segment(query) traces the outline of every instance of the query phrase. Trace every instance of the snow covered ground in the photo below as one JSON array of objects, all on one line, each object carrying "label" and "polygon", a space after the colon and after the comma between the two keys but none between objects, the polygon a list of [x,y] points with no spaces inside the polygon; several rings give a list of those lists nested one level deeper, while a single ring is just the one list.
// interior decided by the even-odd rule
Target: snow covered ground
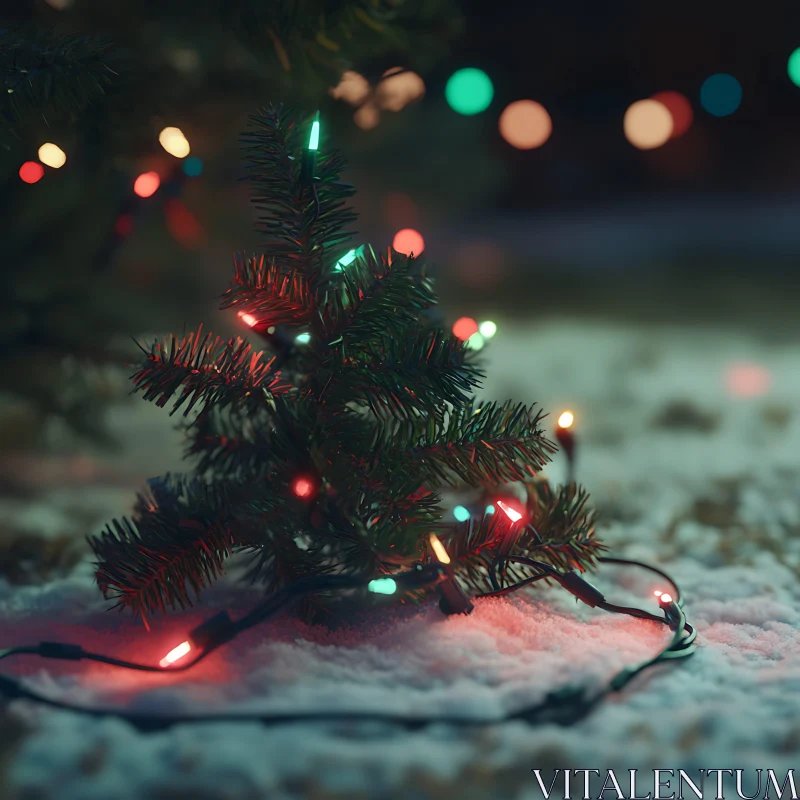
[{"label": "snow covered ground", "polygon": [[[0,776],[0,797],[75,800],[118,798],[382,798],[542,798],[531,769],[540,769],[548,783],[554,769],[686,769],[773,769],[783,777],[800,753],[800,474],[800,353],[795,342],[760,341],[738,332],[697,328],[642,328],[571,321],[505,325],[487,352],[487,397],[537,401],[549,411],[574,410],[579,447],[578,474],[603,516],[602,534],[616,555],[649,560],[671,571],[685,590],[687,614],[699,632],[699,651],[691,660],[648,674],[573,728],[504,724],[479,728],[436,726],[413,733],[378,724],[320,723],[268,728],[248,723],[204,724],[144,735],[126,724],[14,704],[0,721],[9,732],[20,719],[26,725]],[[665,640],[664,628],[579,606],[566,594],[539,590],[509,599],[478,601],[471,617],[443,618],[435,606],[364,614],[349,629],[322,630],[282,617],[221,650],[186,676],[140,675],[95,665],[16,659],[1,666],[55,696],[142,709],[373,709],[496,717],[565,684],[597,685],[617,670],[645,659]],[[11,585],[0,579],[0,646],[58,638],[134,659],[155,661],[214,608],[245,609],[256,595],[228,580],[204,595],[195,610],[155,622],[150,633],[123,616],[108,613],[92,581],[88,556],[74,570],[40,585]],[[47,537],[96,531],[106,516],[125,512],[139,479],[177,467],[179,447],[165,412],[135,401],[115,414],[128,448],[114,469],[87,458],[51,465],[42,497],[2,501],[3,517]],[[592,580],[609,595],[653,607],[651,577],[605,568]],[[547,475],[559,482],[565,467],[558,456]],[[651,776],[640,793],[654,791]]]}]

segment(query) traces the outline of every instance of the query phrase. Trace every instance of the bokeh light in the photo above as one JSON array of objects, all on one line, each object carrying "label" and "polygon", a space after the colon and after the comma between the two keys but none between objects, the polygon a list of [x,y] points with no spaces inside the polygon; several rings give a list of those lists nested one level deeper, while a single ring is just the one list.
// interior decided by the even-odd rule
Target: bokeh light
[{"label": "bokeh light", "polygon": [[457,521],[462,522],[470,519],[470,513],[468,509],[461,505],[457,505],[453,510],[453,515]]},{"label": "bokeh light", "polygon": [[422,98],[426,91],[424,80],[415,72],[398,67],[385,71],[381,81],[375,89],[374,98],[376,105],[383,110],[398,112],[411,103]]},{"label": "bokeh light", "polygon": [[175,239],[187,249],[197,249],[202,245],[205,239],[205,233],[203,227],[189,209],[177,198],[169,198],[166,203],[164,211],[168,230]]},{"label": "bokeh light", "polygon": [[41,164],[32,161],[28,161],[21,166],[18,174],[22,181],[28,184],[33,184],[39,181],[44,176],[44,169]]},{"label": "bokeh light", "polygon": [[134,182],[134,191],[136,195],[142,198],[147,198],[153,195],[158,189],[160,185],[160,177],[157,172],[152,171],[139,175]]},{"label": "bokeh light", "polygon": [[469,337],[466,342],[466,348],[477,351],[481,350],[485,345],[485,340],[483,336],[478,332]]},{"label": "bokeh light", "polygon": [[66,155],[64,151],[54,143],[45,143],[39,148],[38,153],[39,160],[47,166],[57,169],[63,166],[66,161]]},{"label": "bokeh light", "polygon": [[496,334],[497,330],[497,325],[492,321],[488,320],[483,322],[479,326],[479,333],[485,338],[492,338]]},{"label": "bokeh light", "polygon": [[424,239],[418,231],[410,228],[406,228],[399,231],[395,234],[392,245],[393,249],[399,253],[406,255],[411,255],[412,253],[416,256],[423,252],[425,246]]},{"label": "bokeh light", "polygon": [[311,337],[310,333],[304,332],[297,335],[295,339],[295,343],[300,345],[304,345],[310,343]]},{"label": "bokeh light", "polygon": [[800,87],[800,46],[791,54],[788,60],[787,70],[790,79],[796,86]]},{"label": "bokeh light", "polygon": [[624,133],[629,142],[635,147],[642,150],[654,149],[663,145],[669,140],[673,130],[673,121],[672,116],[666,106],[654,99],[645,99],[633,103],[626,111],[623,122]]},{"label": "bokeh light", "polygon": [[183,172],[189,177],[199,177],[203,171],[203,162],[198,156],[191,156],[186,158],[182,166]]},{"label": "bokeh light", "polygon": [[508,105],[501,114],[498,125],[501,135],[507,143],[516,148],[526,150],[540,147],[548,140],[552,132],[552,121],[549,114],[543,106],[535,101],[526,99],[513,102]]},{"label": "bokeh light", "polygon": [[501,282],[508,272],[509,258],[505,251],[494,241],[486,240],[480,241],[465,241],[457,244],[452,256],[452,267],[456,271],[458,280],[465,285],[478,289],[491,287]]},{"label": "bokeh light", "polygon": [[710,114],[717,117],[723,117],[733,114],[740,106],[743,94],[741,84],[734,76],[724,73],[718,73],[707,78],[703,83],[700,90],[700,102],[703,108]]},{"label": "bokeh light", "polygon": [[419,214],[415,203],[409,195],[399,192],[388,192],[384,199],[384,217],[389,226],[399,230],[400,228],[412,227],[419,224]]},{"label": "bokeh light", "polygon": [[296,496],[303,498],[309,497],[313,491],[313,485],[312,481],[306,478],[297,478],[293,484],[293,490]]},{"label": "bokeh light", "polygon": [[479,328],[478,323],[473,319],[469,317],[461,317],[452,325],[452,334],[463,341],[467,341],[478,332]]},{"label": "bokeh light", "polygon": [[445,95],[447,102],[453,110],[462,115],[473,115],[485,111],[489,106],[493,98],[494,90],[492,83],[487,74],[481,70],[474,68],[464,68],[454,73],[447,82],[445,89]]},{"label": "bokeh light", "polygon": [[132,233],[134,225],[133,215],[129,213],[120,214],[115,223],[114,230],[117,235],[121,237],[127,237]]},{"label": "bokeh light", "polygon": [[561,429],[566,429],[572,426],[574,422],[574,415],[570,410],[566,410],[559,416],[557,424]]},{"label": "bokeh light", "polygon": [[358,106],[365,102],[369,95],[371,90],[368,80],[361,74],[352,70],[348,70],[343,73],[339,83],[336,87],[329,89],[329,94],[335,99],[341,100],[353,106]]},{"label": "bokeh light", "polygon": [[354,122],[363,130],[372,130],[380,123],[380,109],[372,102],[368,102],[359,108],[355,113],[353,117]]},{"label": "bokeh light", "polygon": [[673,127],[670,138],[673,139],[681,136],[689,130],[693,121],[694,115],[692,107],[690,102],[686,96],[676,91],[669,90],[655,93],[651,99],[659,102],[666,107],[672,117]]},{"label": "bokeh light", "polygon": [[768,369],[756,363],[742,362],[733,364],[725,372],[725,385],[729,394],[735,397],[755,397],[765,395],[770,389],[772,385],[772,375]]},{"label": "bokeh light", "polygon": [[190,151],[190,146],[188,141],[181,130],[175,127],[165,127],[159,134],[159,142],[166,152],[178,158],[183,158],[189,155]]},{"label": "bokeh light", "polygon": [[495,510],[494,505],[490,504],[485,508],[485,513],[486,515],[490,515],[495,513]]}]

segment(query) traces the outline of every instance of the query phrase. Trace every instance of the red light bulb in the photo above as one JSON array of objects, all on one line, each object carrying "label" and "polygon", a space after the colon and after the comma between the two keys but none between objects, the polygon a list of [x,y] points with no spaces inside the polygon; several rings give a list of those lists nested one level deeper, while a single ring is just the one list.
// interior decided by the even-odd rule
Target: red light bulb
[{"label": "red light bulb", "polygon": [[313,484],[309,479],[301,477],[295,480],[292,486],[292,489],[296,496],[302,498],[307,498],[312,495],[314,488]]},{"label": "red light bulb", "polygon": [[159,665],[163,668],[168,667],[175,662],[180,659],[191,651],[191,645],[189,641],[184,641],[172,650],[161,660]]}]

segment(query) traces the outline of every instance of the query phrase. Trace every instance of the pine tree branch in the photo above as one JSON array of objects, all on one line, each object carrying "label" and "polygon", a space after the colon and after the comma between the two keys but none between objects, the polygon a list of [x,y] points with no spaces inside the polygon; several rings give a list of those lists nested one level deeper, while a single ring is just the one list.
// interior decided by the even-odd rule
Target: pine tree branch
[{"label": "pine tree branch", "polygon": [[418,470],[430,486],[456,485],[462,482],[474,487],[518,481],[535,474],[550,460],[549,455],[557,450],[556,445],[545,438],[539,425],[544,412],[509,401],[502,403],[483,403],[476,409],[472,399],[467,404],[453,409],[445,419],[407,420],[388,425],[378,431],[371,446],[372,454],[367,470],[374,469],[381,460],[391,461],[397,470]]},{"label": "pine tree branch", "polygon": [[354,187],[339,182],[338,177],[345,166],[344,160],[336,151],[326,152],[320,149],[315,174],[317,180],[311,185],[302,181],[302,161],[308,141],[310,122],[300,125],[295,111],[279,106],[264,109],[250,118],[250,130],[242,136],[243,148],[248,160],[248,178],[255,186],[252,202],[261,213],[256,227],[263,235],[265,248],[279,269],[299,272],[313,288],[323,276],[326,254],[348,241],[355,233],[346,229],[358,217],[345,201],[355,193]]},{"label": "pine tree branch", "polygon": [[385,419],[391,416],[402,419],[413,419],[421,414],[441,418],[448,404],[457,405],[469,402],[469,393],[485,374],[467,359],[472,355],[461,340],[441,330],[417,326],[401,338],[388,338],[370,352],[350,355],[337,353],[329,374],[321,370],[317,381],[326,381],[325,398],[335,405],[353,402],[367,406],[378,418]]},{"label": "pine tree branch", "polygon": [[222,297],[221,310],[232,309],[252,315],[257,321],[259,327],[283,325],[300,325],[307,321],[313,310],[314,303],[305,279],[296,271],[289,273],[283,272],[263,255],[250,257],[237,253],[234,258],[234,275],[231,286]]},{"label": "pine tree branch", "polygon": [[64,35],[27,26],[21,27],[0,27],[0,129],[13,130],[24,115],[36,113],[46,120],[51,113],[74,116],[94,100],[102,96],[116,74],[107,63],[108,45],[89,38],[73,35]]},{"label": "pine tree branch", "polygon": [[219,478],[243,478],[247,476],[264,475],[272,463],[272,454],[269,439],[272,423],[268,414],[246,407],[231,406],[222,409],[213,406],[205,409],[186,428],[188,443],[184,457],[197,459],[196,472],[201,475],[209,474]]},{"label": "pine tree branch", "polygon": [[272,369],[273,360],[262,361],[263,352],[254,349],[240,338],[224,341],[207,333],[204,338],[201,324],[198,330],[179,340],[174,335],[163,343],[155,343],[149,352],[141,348],[148,358],[132,378],[136,391],[142,391],[145,400],[154,401],[161,408],[180,390],[180,394],[174,402],[172,414],[189,401],[183,413],[187,415],[198,401],[221,408],[240,401],[257,408],[273,400],[273,396],[291,390]]},{"label": "pine tree branch", "polygon": [[219,576],[224,561],[234,548],[234,538],[230,525],[230,499],[226,487],[210,486],[198,480],[169,476],[151,484],[151,492],[139,496],[136,508],[137,520],[122,519],[112,521],[99,537],[88,538],[97,559],[96,580],[105,597],[117,599],[115,607],[132,610],[144,619],[149,612],[165,613],[168,608],[192,606],[191,593],[197,594]]},{"label": "pine tree branch", "polygon": [[354,261],[345,267],[335,285],[325,288],[325,295],[317,300],[319,319],[318,334],[328,340],[329,346],[338,346],[344,354],[365,347],[369,342],[387,337],[404,335],[409,327],[415,326],[422,311],[435,305],[437,300],[432,281],[418,270],[416,260],[398,253],[390,264],[384,257],[378,257],[371,247],[361,247]]}]

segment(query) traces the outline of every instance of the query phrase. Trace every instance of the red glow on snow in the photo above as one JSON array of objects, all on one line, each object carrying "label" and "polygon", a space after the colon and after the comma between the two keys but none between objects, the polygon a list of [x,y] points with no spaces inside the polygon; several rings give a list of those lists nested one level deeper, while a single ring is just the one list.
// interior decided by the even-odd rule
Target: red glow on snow
[{"label": "red glow on snow", "polygon": [[479,326],[475,319],[467,317],[462,317],[453,324],[452,330],[452,334],[463,341],[466,341],[479,331]]},{"label": "red glow on snow", "polygon": [[305,478],[298,478],[293,485],[293,490],[296,495],[301,498],[306,498],[310,496],[313,490],[313,485],[311,481]]},{"label": "red glow on snow", "polygon": [[141,198],[147,198],[153,195],[159,188],[161,181],[160,177],[157,172],[152,171],[139,175],[134,182],[134,193]]},{"label": "red glow on snow", "polygon": [[392,246],[394,250],[405,255],[412,255],[418,256],[423,252],[425,246],[424,239],[418,231],[410,228],[406,228],[397,232],[394,237]]},{"label": "red glow on snow", "polygon": [[189,641],[184,641],[168,653],[160,662],[160,666],[163,668],[169,666],[190,652],[192,648]]},{"label": "red glow on snow", "polygon": [[671,595],[667,593],[662,593],[659,598],[660,602],[665,603],[669,603],[673,602],[673,599]]},{"label": "red glow on snow", "polygon": [[670,90],[660,92],[653,95],[651,99],[656,100],[666,107],[673,119],[673,129],[670,138],[676,138],[684,134],[691,126],[693,119],[693,110],[690,102],[684,95],[679,92]]},{"label": "red glow on snow", "polygon": [[245,312],[239,312],[238,315],[243,322],[250,327],[254,327],[258,321],[254,316]]},{"label": "red glow on snow", "polygon": [[727,391],[735,397],[754,397],[766,394],[771,387],[772,377],[769,370],[755,363],[740,363],[733,365],[727,369],[725,379]]},{"label": "red glow on snow", "polygon": [[503,501],[499,499],[496,504],[508,517],[512,522],[516,522],[520,520],[523,515],[518,511],[513,508]]},{"label": "red glow on snow", "polygon": [[173,237],[187,249],[195,249],[202,244],[204,237],[204,232],[202,227],[195,217],[181,201],[176,199],[169,199],[165,206],[165,214],[168,228]]},{"label": "red glow on snow", "polygon": [[18,174],[22,181],[28,184],[33,184],[39,181],[44,176],[44,169],[41,164],[32,161],[28,161],[21,166]]}]

